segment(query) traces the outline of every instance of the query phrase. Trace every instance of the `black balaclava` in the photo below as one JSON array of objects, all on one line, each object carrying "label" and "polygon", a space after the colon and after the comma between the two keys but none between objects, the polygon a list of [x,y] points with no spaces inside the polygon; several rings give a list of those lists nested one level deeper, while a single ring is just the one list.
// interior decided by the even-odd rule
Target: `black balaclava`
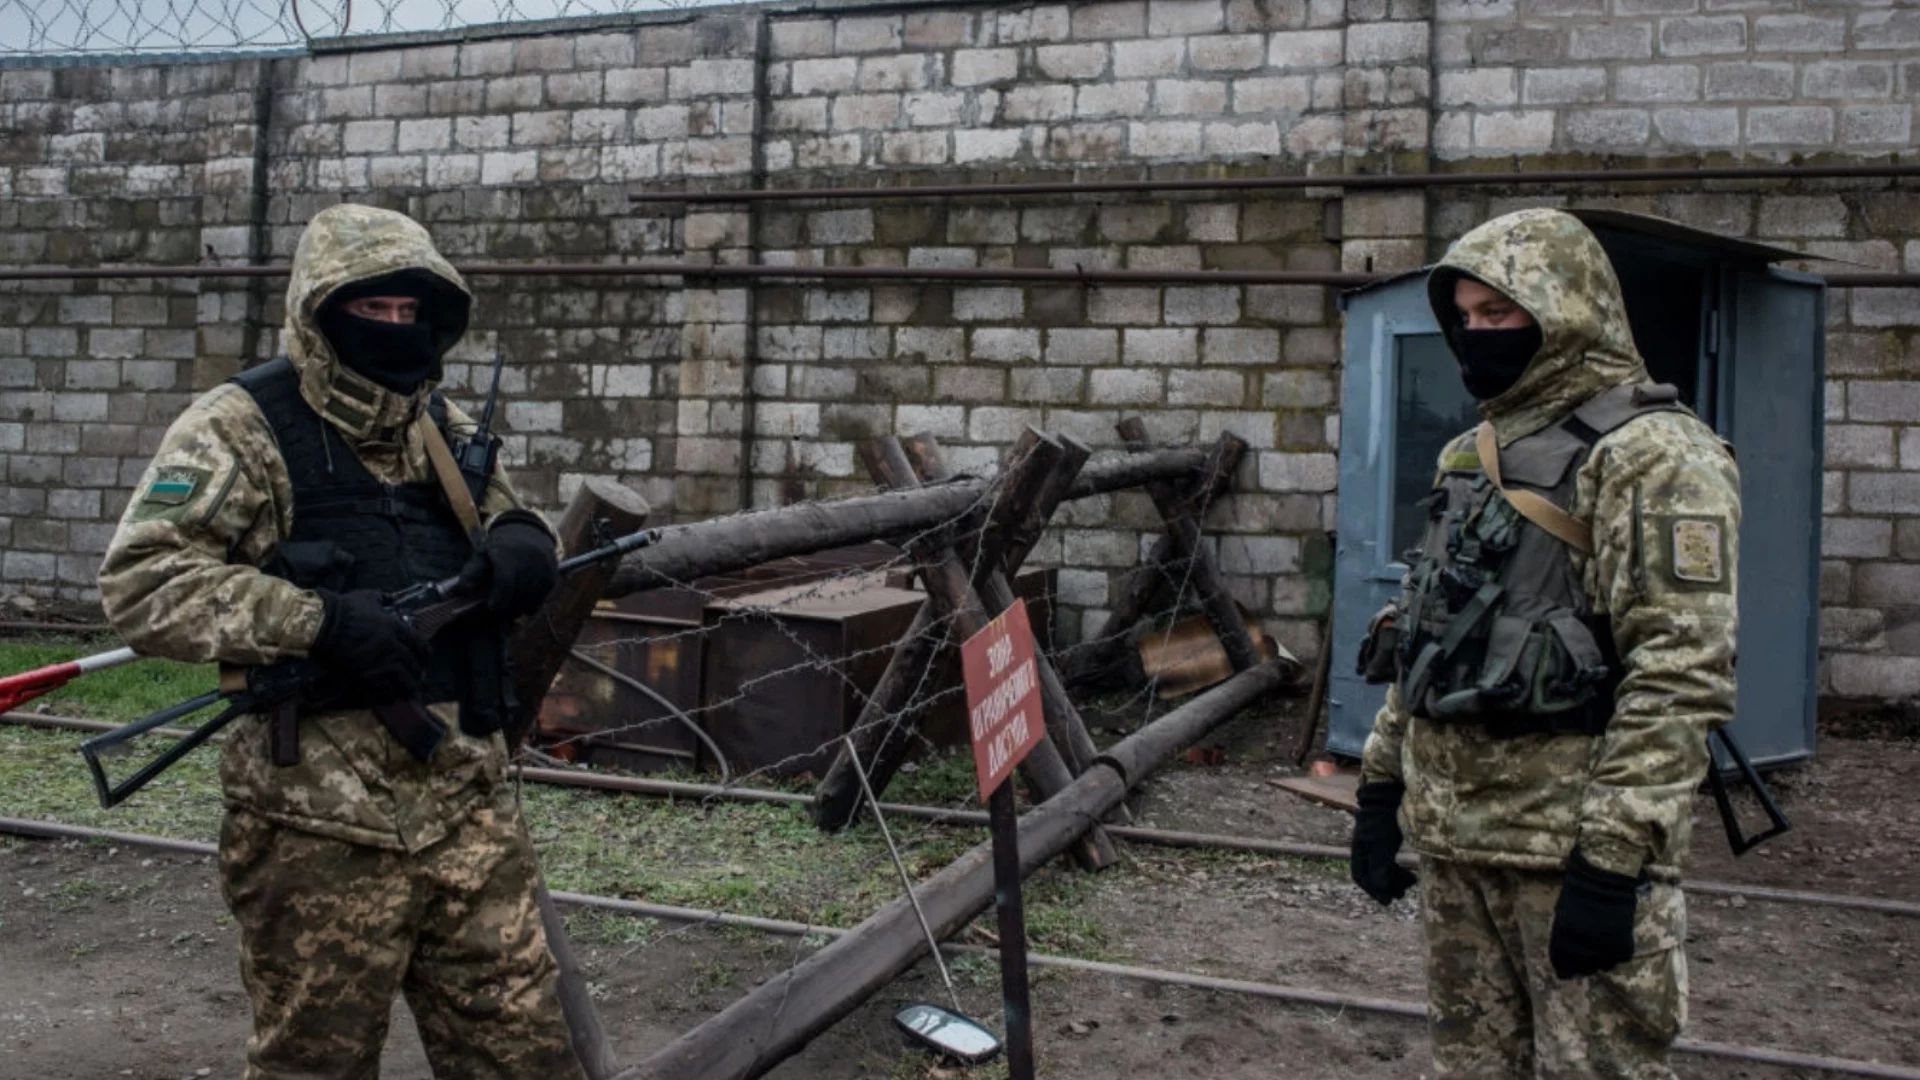
[{"label": "black balaclava", "polygon": [[[464,294],[427,270],[407,269],[343,286],[327,298],[316,315],[316,325],[344,366],[396,393],[410,394],[426,381],[440,378],[442,354],[464,333],[467,313]],[[344,306],[355,299],[378,296],[405,296],[420,301],[418,321],[407,325],[349,315]]]},{"label": "black balaclava", "polygon": [[1444,335],[1459,365],[1461,376],[1468,393],[1478,401],[1487,401],[1511,389],[1518,381],[1543,345],[1545,335],[1537,322],[1522,328],[1469,330],[1465,328],[1453,303],[1454,284],[1467,274],[1443,271],[1434,275],[1429,284],[1430,300],[1443,328]]},{"label": "black balaclava", "polygon": [[1539,325],[1535,324],[1521,328],[1472,330],[1456,327],[1449,336],[1450,344],[1459,362],[1463,382],[1470,395],[1482,402],[1501,395],[1516,384],[1542,346],[1543,334]]}]

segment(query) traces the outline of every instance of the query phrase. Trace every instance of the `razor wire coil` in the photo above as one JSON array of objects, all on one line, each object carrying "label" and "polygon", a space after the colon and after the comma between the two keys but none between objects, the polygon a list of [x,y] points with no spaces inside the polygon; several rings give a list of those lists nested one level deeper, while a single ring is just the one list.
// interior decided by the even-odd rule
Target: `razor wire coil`
[{"label": "razor wire coil", "polygon": [[410,33],[428,33],[560,19],[683,10],[718,0],[320,0],[0,0],[0,60],[154,54],[250,52],[299,48],[316,40]]}]

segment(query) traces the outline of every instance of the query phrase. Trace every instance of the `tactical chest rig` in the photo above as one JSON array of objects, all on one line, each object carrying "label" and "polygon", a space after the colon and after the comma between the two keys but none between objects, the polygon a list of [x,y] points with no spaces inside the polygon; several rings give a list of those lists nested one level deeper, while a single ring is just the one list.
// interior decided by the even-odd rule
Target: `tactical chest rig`
[{"label": "tactical chest rig", "polygon": [[[431,481],[391,485],[371,475],[337,428],[317,414],[300,394],[299,376],[287,359],[281,358],[233,377],[255,400],[274,433],[293,486],[292,529],[264,570],[304,588],[323,588],[339,592],[370,588],[385,593],[458,575],[474,549],[441,484]],[[437,633],[418,700],[424,704],[458,701],[462,731],[483,737],[502,728],[511,701],[503,627],[483,618],[468,618]],[[304,704],[303,711],[362,708],[384,703],[359,698],[347,684]],[[437,392],[429,397],[428,416],[446,438],[448,406]]]},{"label": "tactical chest rig", "polygon": [[1401,597],[1374,619],[1359,659],[1368,682],[1398,682],[1402,702],[1411,715],[1434,721],[1479,723],[1498,738],[1535,733],[1598,735],[1609,721],[1621,669],[1607,616],[1595,614],[1570,557],[1575,548],[1592,551],[1587,526],[1570,515],[1579,469],[1601,437],[1642,415],[1684,409],[1673,386],[1642,384],[1604,391],[1554,425],[1498,450],[1490,425],[1483,425],[1471,450],[1462,439],[1451,445],[1427,500],[1428,522],[1420,548],[1410,554]]}]

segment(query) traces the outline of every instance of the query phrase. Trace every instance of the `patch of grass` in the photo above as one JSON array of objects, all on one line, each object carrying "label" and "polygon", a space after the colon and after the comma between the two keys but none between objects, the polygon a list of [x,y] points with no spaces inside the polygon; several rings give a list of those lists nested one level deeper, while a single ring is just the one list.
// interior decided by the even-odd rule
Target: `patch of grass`
[{"label": "patch of grass", "polygon": [[47,901],[57,911],[63,913],[72,913],[90,906],[90,902],[102,891],[99,883],[89,878],[69,878],[48,892]]},{"label": "patch of grass", "polygon": [[[212,665],[190,665],[165,660],[149,659],[79,677],[65,686],[30,703],[29,708],[44,704],[46,712],[122,722],[135,720],[214,688],[217,684],[217,668]],[[119,645],[112,637],[46,637],[0,641],[0,674],[15,674],[111,650]]]},{"label": "patch of grass", "polygon": [[[100,808],[78,746],[85,736],[79,733],[0,726],[0,816],[53,820],[68,824],[210,842],[216,838],[222,809],[216,766],[218,749],[204,748],[186,757],[121,806],[110,810]],[[153,742],[138,749],[149,754],[163,748],[165,743]],[[123,774],[131,769],[132,762],[120,765]]]},{"label": "patch of grass", "polygon": [[978,781],[971,748],[959,746],[911,763],[911,771],[901,770],[881,796],[881,801],[943,806],[977,800]]}]

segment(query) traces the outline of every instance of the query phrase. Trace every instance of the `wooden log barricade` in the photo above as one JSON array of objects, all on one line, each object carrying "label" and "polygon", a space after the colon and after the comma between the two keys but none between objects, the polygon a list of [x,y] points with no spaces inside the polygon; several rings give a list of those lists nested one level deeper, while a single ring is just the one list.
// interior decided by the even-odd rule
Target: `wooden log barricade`
[{"label": "wooden log barricade", "polygon": [[[1135,684],[1144,678],[1132,646],[1131,632],[1149,614],[1155,596],[1164,581],[1187,582],[1193,587],[1235,670],[1243,670],[1259,662],[1259,654],[1208,550],[1201,544],[1201,520],[1213,503],[1227,492],[1248,444],[1232,433],[1223,433],[1207,453],[1198,475],[1182,492],[1179,478],[1153,478],[1143,482],[1166,528],[1143,566],[1130,577],[1120,599],[1098,633],[1073,654],[1067,680],[1068,688],[1080,691]],[[1148,446],[1144,425],[1136,418],[1124,419],[1116,427],[1130,449],[1140,452]]]}]

